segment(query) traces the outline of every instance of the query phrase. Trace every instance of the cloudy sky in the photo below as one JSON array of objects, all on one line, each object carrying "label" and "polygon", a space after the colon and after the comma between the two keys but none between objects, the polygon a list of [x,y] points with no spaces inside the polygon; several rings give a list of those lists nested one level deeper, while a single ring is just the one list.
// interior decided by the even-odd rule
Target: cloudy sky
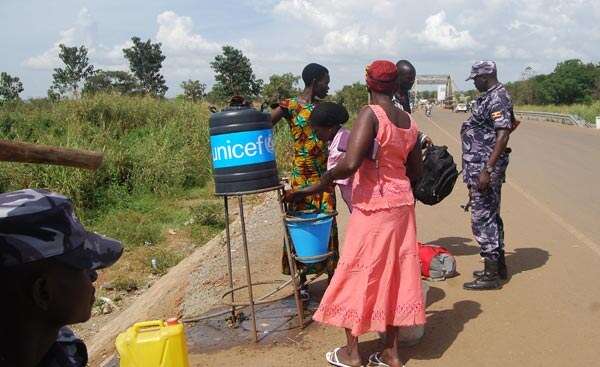
[{"label": "cloudy sky", "polygon": [[121,49],[128,46],[132,36],[161,42],[166,59],[162,68],[169,86],[168,96],[180,93],[179,85],[182,80],[197,79],[210,85],[215,81],[209,63],[225,44],[241,48],[251,60],[257,77],[266,79],[273,73],[292,72],[298,74],[307,62],[318,62],[330,68],[333,89],[363,79],[365,64],[374,59],[410,59],[420,73],[451,74],[460,89],[472,88],[464,79],[471,63],[479,59],[497,60],[501,80],[517,80],[525,67],[532,66],[537,73],[549,73],[557,62],[570,58],[600,62],[600,0],[489,0],[485,1],[453,0],[412,1],[388,0],[222,0],[0,0],[0,70],[20,77],[25,87],[24,97],[44,96],[51,80],[52,69],[60,65],[57,54],[58,44],[88,46],[91,61],[98,69],[128,69]]}]

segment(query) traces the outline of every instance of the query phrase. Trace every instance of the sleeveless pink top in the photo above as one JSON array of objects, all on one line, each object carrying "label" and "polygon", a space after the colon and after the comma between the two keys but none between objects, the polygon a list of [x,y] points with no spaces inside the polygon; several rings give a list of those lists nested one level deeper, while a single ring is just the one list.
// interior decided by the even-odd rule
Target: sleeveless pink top
[{"label": "sleeveless pink top", "polygon": [[378,132],[375,140],[379,143],[379,150],[376,161],[365,158],[355,175],[353,183],[352,200],[353,208],[366,211],[371,211],[391,208],[414,204],[414,199],[409,178],[406,175],[406,161],[417,140],[418,128],[411,115],[410,127],[406,129],[400,128],[394,125],[387,116],[383,108],[378,105],[369,105],[378,120]]}]

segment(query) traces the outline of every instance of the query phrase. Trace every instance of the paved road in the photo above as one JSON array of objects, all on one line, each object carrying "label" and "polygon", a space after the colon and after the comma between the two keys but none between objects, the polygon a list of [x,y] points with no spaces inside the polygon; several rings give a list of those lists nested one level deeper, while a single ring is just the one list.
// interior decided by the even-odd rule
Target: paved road
[{"label": "paved road", "polygon": [[[600,190],[600,131],[538,122],[525,121],[512,137],[509,145],[513,148],[507,183],[504,187],[502,210],[506,225],[507,261],[513,277],[500,292],[470,293],[460,288],[477,262],[477,249],[471,240],[468,215],[462,214],[455,205],[466,198],[466,190],[460,182],[452,198],[438,207],[418,208],[422,239],[449,245],[457,255],[462,276],[440,286],[446,298],[432,305],[433,314],[427,339],[420,349],[426,358],[432,354],[425,344],[429,341],[440,352],[436,355],[447,365],[522,366],[587,366],[597,364],[597,346],[600,339],[600,288],[594,282],[600,275]],[[447,145],[459,159],[458,131],[466,115],[436,109],[432,120],[416,114],[422,129],[431,135],[436,142]],[[454,341],[444,352],[445,342],[449,345],[453,335],[443,332],[449,328],[458,332]],[[414,365],[432,365],[427,362]]]},{"label": "paved road", "polygon": [[[507,261],[511,278],[502,290],[490,292],[468,292],[462,289],[462,283],[470,279],[470,271],[481,266],[476,245],[471,239],[469,215],[459,208],[468,195],[463,184],[458,183],[452,196],[435,207],[419,205],[417,209],[419,237],[422,241],[445,245],[456,255],[461,275],[448,281],[430,284],[428,318],[425,337],[418,346],[402,350],[409,366],[598,366],[600,334],[600,257],[600,150],[600,131],[525,121],[511,139],[510,145],[513,149],[507,183],[504,187],[502,211],[506,227]],[[326,351],[344,343],[343,333],[338,330],[313,324],[291,342],[265,346],[240,346],[208,354],[196,354],[192,359],[193,365],[214,366],[228,365],[265,366],[326,366],[323,356]],[[455,157],[459,158],[458,132],[465,115],[435,110],[431,121],[419,113],[415,114],[422,130],[430,134],[437,144],[447,145]],[[360,339],[365,355],[378,347],[377,335],[369,334]],[[340,233],[344,232],[348,214],[340,210]],[[281,246],[277,237],[271,244],[275,253]]]},{"label": "paved road", "polygon": [[[553,217],[558,224],[585,242],[595,242],[595,249],[600,256],[600,220],[600,131],[597,130],[526,120],[511,138],[510,145],[514,151],[509,170],[509,186],[523,195],[526,200],[533,201],[538,208]],[[460,125],[467,115],[440,110],[435,113],[432,120],[416,114],[423,129],[451,148],[459,158],[457,141]]]}]

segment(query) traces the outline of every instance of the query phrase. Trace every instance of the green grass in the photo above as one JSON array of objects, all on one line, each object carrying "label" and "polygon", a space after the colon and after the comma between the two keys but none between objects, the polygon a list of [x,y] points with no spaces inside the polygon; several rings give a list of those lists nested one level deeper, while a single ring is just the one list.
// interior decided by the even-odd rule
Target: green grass
[{"label": "green grass", "polygon": [[287,121],[282,119],[275,125],[274,130],[275,153],[277,158],[277,162],[278,170],[281,176],[290,171],[294,155],[293,152],[293,146],[294,142]]},{"label": "green grass", "polygon": [[121,205],[106,211],[92,222],[91,226],[97,231],[111,237],[117,238],[124,242],[127,247],[131,248],[144,245],[148,246],[156,244],[164,238],[164,232],[170,228],[181,226],[189,218],[189,210],[173,205],[178,198],[176,194],[162,196],[150,194],[144,194],[129,200],[126,206]]},{"label": "green grass", "polygon": [[127,206],[131,198],[146,193],[162,195],[176,190],[203,186],[210,177],[208,138],[208,113],[206,106],[180,101],[163,101],[150,98],[101,95],[91,98],[63,101],[54,104],[44,101],[17,104],[0,110],[0,138],[66,147],[104,151],[106,163],[96,172],[56,166],[3,163],[0,167],[0,191],[7,191],[24,187],[49,188],[69,196],[75,201],[79,215],[85,220],[116,207]]},{"label": "green grass", "polygon": [[557,105],[522,105],[516,106],[515,110],[526,111],[537,111],[577,115],[590,123],[594,124],[596,116],[600,116],[600,100],[591,104]]},{"label": "green grass", "polygon": [[[112,95],[99,95],[79,100],[69,100],[52,103],[46,100],[35,100],[24,103],[8,104],[0,108],[0,139],[14,140],[105,152],[104,165],[96,171],[54,166],[0,162],[0,193],[25,188],[45,188],[64,194],[73,199],[79,217],[89,229],[123,241],[126,252],[121,260],[107,272],[107,280],[120,290],[136,288],[144,284],[151,274],[163,274],[197,246],[206,242],[223,229],[225,225],[221,200],[215,199],[212,183],[208,125],[209,113],[207,105],[179,100],[160,100],[148,97],[127,97]],[[279,168],[283,175],[290,167],[292,155],[292,140],[287,124],[283,121],[276,127],[275,140]],[[191,246],[179,247],[170,240],[169,229],[190,240]],[[151,265],[152,258],[157,261],[155,270]]]}]

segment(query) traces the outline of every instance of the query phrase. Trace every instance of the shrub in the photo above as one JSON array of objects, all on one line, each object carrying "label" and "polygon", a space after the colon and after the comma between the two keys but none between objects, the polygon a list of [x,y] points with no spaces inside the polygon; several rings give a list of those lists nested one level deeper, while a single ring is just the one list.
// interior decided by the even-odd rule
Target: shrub
[{"label": "shrub", "polygon": [[79,100],[66,100],[53,103],[34,101],[11,106],[0,110],[0,138],[73,148],[101,151],[105,152],[105,161],[102,167],[94,172],[66,167],[4,163],[0,167],[0,189],[5,191],[27,187],[47,188],[60,192],[73,198],[82,218],[87,219],[88,212],[96,213],[128,201],[131,196],[146,193],[162,195],[179,189],[203,186],[210,176],[208,133],[208,112],[205,105],[179,101],[160,100],[148,97],[129,97],[102,94]]}]

